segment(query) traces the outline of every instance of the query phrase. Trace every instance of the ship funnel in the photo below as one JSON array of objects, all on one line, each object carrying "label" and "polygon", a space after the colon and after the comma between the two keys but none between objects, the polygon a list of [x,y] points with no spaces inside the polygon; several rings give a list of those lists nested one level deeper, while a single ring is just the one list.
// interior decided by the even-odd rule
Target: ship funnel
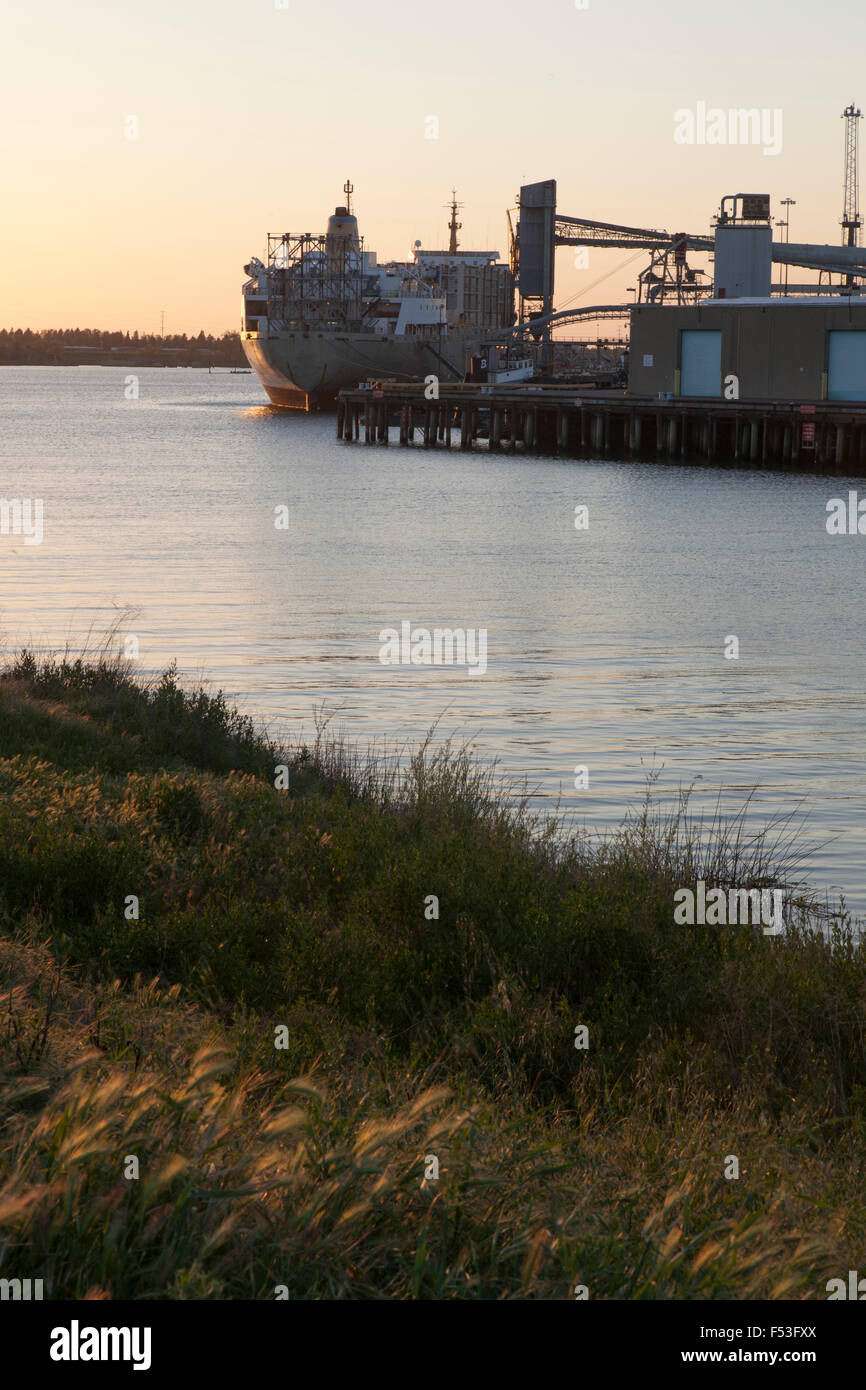
[{"label": "ship funnel", "polygon": [[360,251],[357,218],[345,207],[339,205],[329,219],[326,235],[326,252],[329,262],[344,264],[347,253]]}]

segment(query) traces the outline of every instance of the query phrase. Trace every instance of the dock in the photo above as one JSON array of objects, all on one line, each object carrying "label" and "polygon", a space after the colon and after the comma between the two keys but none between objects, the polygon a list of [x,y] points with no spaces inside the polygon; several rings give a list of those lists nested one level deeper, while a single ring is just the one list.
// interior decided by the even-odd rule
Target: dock
[{"label": "dock", "polygon": [[527,385],[439,384],[438,397],[429,400],[423,384],[382,383],[341,392],[337,398],[337,440],[383,446],[395,441],[405,447],[476,449],[580,457],[652,458],[866,476],[866,402],[828,401],[818,402],[639,397],[623,391],[584,391],[573,386]]}]

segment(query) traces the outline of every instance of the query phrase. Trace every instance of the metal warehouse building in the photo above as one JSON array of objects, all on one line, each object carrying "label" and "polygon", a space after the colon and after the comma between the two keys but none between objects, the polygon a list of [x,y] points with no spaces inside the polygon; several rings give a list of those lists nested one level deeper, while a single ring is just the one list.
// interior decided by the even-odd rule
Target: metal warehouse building
[{"label": "metal warehouse building", "polygon": [[[770,222],[727,218],[715,228],[713,297],[688,304],[641,303],[632,308],[629,388],[635,394],[770,401],[866,401],[866,300],[856,286],[856,272],[864,270],[864,252],[855,247],[773,244]],[[773,261],[835,272],[850,270],[840,286],[775,296],[770,293]],[[769,210],[767,195],[739,195],[724,202],[742,202]]]},{"label": "metal warehouse building", "polygon": [[833,400],[866,400],[866,298],[771,298],[711,299],[693,307],[635,305],[631,315],[629,388],[632,393],[692,397],[720,397],[737,395],[740,399],[812,401]]}]

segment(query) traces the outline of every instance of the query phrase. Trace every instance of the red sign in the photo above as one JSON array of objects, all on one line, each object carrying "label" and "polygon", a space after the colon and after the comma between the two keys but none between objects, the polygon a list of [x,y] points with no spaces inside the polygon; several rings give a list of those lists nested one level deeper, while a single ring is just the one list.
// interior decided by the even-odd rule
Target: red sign
[{"label": "red sign", "polygon": [[800,406],[800,410],[801,414],[814,414],[816,410],[815,404],[805,404]]},{"label": "red sign", "polygon": [[804,423],[802,426],[802,445],[805,447],[814,447],[815,437],[815,425],[811,423]]}]

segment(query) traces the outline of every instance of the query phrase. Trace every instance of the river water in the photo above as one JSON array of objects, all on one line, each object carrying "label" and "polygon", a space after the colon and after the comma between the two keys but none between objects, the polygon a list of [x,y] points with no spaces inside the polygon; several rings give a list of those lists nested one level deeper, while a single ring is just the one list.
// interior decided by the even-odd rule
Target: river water
[{"label": "river water", "polygon": [[[590,829],[606,830],[641,800],[647,772],[654,767],[663,796],[695,782],[699,804],[721,793],[732,808],[755,786],[761,818],[802,806],[808,838],[823,842],[802,866],[814,886],[843,894],[858,914],[866,910],[864,633],[860,597],[866,536],[829,536],[826,503],[857,487],[857,480],[642,462],[594,461],[337,444],[334,418],[271,410],[254,376],[183,369],[138,369],[138,399],[126,369],[17,367],[0,369],[0,497],[43,499],[43,541],[27,546],[22,535],[0,534],[0,627],[5,647],[79,645],[87,629],[104,630],[117,610],[138,610],[121,628],[138,638],[142,666],[151,671],[175,660],[184,675],[204,674],[281,735],[312,731],[314,708],[324,704],[353,741],[417,742],[435,720],[535,790],[538,805],[556,802]],[[487,630],[487,669],[382,664],[380,631],[412,627]],[[574,790],[576,766],[588,768],[589,788]],[[575,529],[575,507],[588,507],[588,529]]]}]

